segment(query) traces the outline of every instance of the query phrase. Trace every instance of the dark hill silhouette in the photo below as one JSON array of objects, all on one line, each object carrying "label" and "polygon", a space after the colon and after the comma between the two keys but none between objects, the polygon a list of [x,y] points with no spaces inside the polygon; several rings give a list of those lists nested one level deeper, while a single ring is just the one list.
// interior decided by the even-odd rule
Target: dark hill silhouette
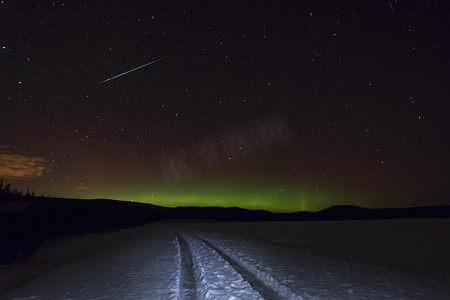
[{"label": "dark hill silhouette", "polygon": [[371,209],[347,205],[331,207],[318,212],[275,213],[262,210],[249,210],[236,207],[225,208],[221,207],[183,207],[171,208],[141,203],[99,199],[90,200],[37,197],[29,197],[10,194],[0,196],[0,264],[6,264],[28,255],[48,237],[90,233],[113,229],[117,229],[140,225],[156,221],[234,221],[285,221],[318,220],[351,220],[409,218],[450,218],[450,206],[438,206],[403,208]]}]

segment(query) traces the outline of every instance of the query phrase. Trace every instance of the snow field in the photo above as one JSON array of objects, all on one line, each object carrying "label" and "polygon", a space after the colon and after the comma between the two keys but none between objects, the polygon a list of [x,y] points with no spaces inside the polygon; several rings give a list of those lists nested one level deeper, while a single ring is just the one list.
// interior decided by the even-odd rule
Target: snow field
[{"label": "snow field", "polygon": [[[139,237],[96,252],[56,268],[5,294],[0,295],[0,300],[21,299],[208,299],[394,299],[450,299],[450,287],[447,280],[400,271],[393,268],[364,264],[356,260],[322,256],[309,252],[289,241],[294,236],[286,230],[277,230],[276,239],[259,240],[252,237],[252,230],[243,231],[245,225],[232,223],[220,224],[191,223],[175,224],[164,223],[148,227]],[[257,227],[264,237],[271,237],[276,225],[259,223]],[[68,239],[61,248],[57,244],[51,253],[65,254],[70,243]],[[303,224],[282,224],[282,226],[307,226]],[[305,235],[297,235],[297,240],[302,241]],[[90,244],[93,239],[85,239],[85,243]],[[334,242],[330,242],[328,247],[335,247]],[[282,232],[287,232],[289,236],[283,237]]]},{"label": "snow field", "polygon": [[303,253],[297,253],[286,247],[245,239],[239,239],[231,235],[196,230],[191,232],[211,246],[220,250],[238,264],[252,272],[255,276],[282,296],[282,299],[429,299],[450,299],[450,288],[439,282],[403,272],[367,265],[354,263],[350,265],[345,261]]},{"label": "snow field", "polygon": [[141,240],[99,252],[87,258],[64,265],[34,279],[7,294],[0,295],[0,299],[21,299],[25,298],[50,300],[55,299],[151,299],[159,300],[178,299],[180,294],[179,277],[179,255],[176,248],[173,234],[162,230],[155,230]]}]

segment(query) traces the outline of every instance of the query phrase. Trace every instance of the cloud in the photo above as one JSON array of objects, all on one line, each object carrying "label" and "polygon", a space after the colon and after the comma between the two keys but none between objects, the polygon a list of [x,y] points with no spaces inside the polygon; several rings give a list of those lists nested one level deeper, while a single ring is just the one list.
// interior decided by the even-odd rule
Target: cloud
[{"label": "cloud", "polygon": [[80,191],[86,190],[89,188],[83,184],[85,183],[79,183],[79,185],[75,187],[75,190]]},{"label": "cloud", "polygon": [[70,176],[65,176],[66,181],[69,181],[71,185],[75,185],[74,190],[79,191],[84,191],[89,189],[88,186],[85,185],[85,183],[77,181],[74,177]]},{"label": "cloud", "polygon": [[13,153],[9,147],[4,145],[0,145],[0,178],[18,179],[33,178],[38,177],[44,174],[49,168],[49,164],[48,160],[42,157],[21,154],[19,153]]}]

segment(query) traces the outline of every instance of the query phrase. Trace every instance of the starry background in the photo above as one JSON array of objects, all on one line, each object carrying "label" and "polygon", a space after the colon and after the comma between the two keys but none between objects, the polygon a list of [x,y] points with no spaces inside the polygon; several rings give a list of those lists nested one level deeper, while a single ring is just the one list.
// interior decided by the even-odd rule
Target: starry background
[{"label": "starry background", "polygon": [[[0,176],[17,188],[56,197],[101,198],[139,201],[169,206],[184,205],[213,205],[268,209],[274,211],[316,210],[335,204],[352,204],[373,207],[390,207],[449,204],[450,152],[448,133],[450,121],[450,8],[446,1],[268,1],[13,1],[1,0],[0,8]],[[155,63],[103,83],[106,79],[162,58]],[[264,127],[271,127],[258,140],[253,133]]]}]

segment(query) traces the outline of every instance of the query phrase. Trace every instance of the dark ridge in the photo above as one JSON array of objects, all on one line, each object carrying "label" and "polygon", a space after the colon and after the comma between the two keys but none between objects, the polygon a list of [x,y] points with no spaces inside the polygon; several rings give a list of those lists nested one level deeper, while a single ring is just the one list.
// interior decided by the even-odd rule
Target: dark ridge
[{"label": "dark ridge", "polygon": [[89,200],[40,197],[31,197],[15,195],[0,195],[0,264],[7,264],[29,255],[46,239],[50,237],[83,234],[130,227],[158,221],[253,221],[349,220],[389,219],[400,218],[450,218],[450,206],[435,206],[399,208],[371,209],[348,205],[335,206],[316,212],[274,213],[262,210],[249,210],[236,207],[223,208],[219,207],[181,207],[171,208],[141,203],[99,199]]}]

